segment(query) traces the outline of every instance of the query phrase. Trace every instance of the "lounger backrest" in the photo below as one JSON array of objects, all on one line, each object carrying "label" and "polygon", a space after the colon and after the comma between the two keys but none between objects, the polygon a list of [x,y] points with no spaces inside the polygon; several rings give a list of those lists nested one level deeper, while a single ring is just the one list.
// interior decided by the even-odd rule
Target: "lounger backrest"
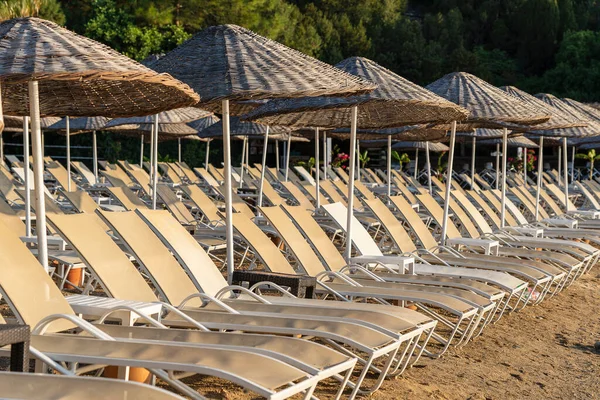
[{"label": "lounger backrest", "polygon": [[[46,194],[45,199],[45,210],[48,215],[48,213],[61,214],[65,214],[53,198]],[[35,213],[36,202],[35,201],[35,194],[34,190],[30,190],[30,196],[31,202],[30,204],[33,211]],[[22,189],[16,191],[16,192],[24,202],[26,191]]]},{"label": "lounger backrest", "polygon": [[235,213],[232,218],[233,226],[236,231],[253,250],[256,255],[270,271],[280,273],[295,274],[295,271],[283,255],[277,246],[261,231],[259,227],[243,214]]},{"label": "lounger backrest", "polygon": [[180,200],[170,187],[163,185],[157,185],[157,194],[166,207],[180,223],[187,224],[192,224],[196,222],[193,216],[187,208],[184,203],[180,201]]},{"label": "lounger backrest", "polygon": [[310,174],[304,167],[300,166],[294,166],[294,170],[301,176],[303,180],[311,184],[311,185],[315,185],[316,183],[314,179]]},{"label": "lounger backrest", "polygon": [[147,172],[141,169],[129,169],[128,172],[134,181],[140,186],[141,190],[147,193],[149,193],[150,185],[150,180],[149,176]]},{"label": "lounger backrest", "polygon": [[[362,255],[377,256],[383,255],[381,251],[373,239],[359,221],[353,215],[352,228],[352,242],[357,251]],[[322,207],[341,230],[342,229],[345,233],[347,225],[347,209],[343,204],[337,203],[323,205]]]},{"label": "lounger backrest", "polygon": [[[491,189],[486,191],[481,191],[481,193],[485,199],[496,212],[499,216],[501,212],[501,203]],[[505,215],[506,224],[509,226],[517,226],[518,224],[516,220],[510,212],[506,212]]]},{"label": "lounger backrest", "polygon": [[16,192],[15,193],[16,187],[13,182],[12,175],[6,171],[1,167],[2,171],[0,173],[0,193],[7,201],[14,202],[20,199]]},{"label": "lounger backrest", "polygon": [[[564,192],[554,184],[550,184],[546,185],[546,189],[553,195],[557,198],[560,204],[564,206],[565,204]],[[570,210],[575,210],[576,208],[574,204],[572,203],[570,199],[569,199],[567,203],[569,211]]]},{"label": "lounger backrest", "polygon": [[[347,198],[348,188],[348,186],[340,180],[339,179],[331,181],[333,180],[326,181],[334,185],[337,190],[343,194],[343,198]],[[358,198],[357,197],[355,193],[353,193],[353,197],[354,205],[355,208],[359,208],[362,204]],[[364,186],[361,181],[356,180],[355,183],[355,190],[356,188],[356,184],[359,183],[364,187]]]},{"label": "lounger backrest", "polygon": [[[420,202],[430,215],[435,221],[441,227],[443,223],[443,210],[440,206],[431,195],[420,194],[416,196]],[[460,238],[461,234],[455,224],[448,218],[446,234],[448,238]]]},{"label": "lounger backrest", "polygon": [[46,169],[58,183],[63,189],[68,190],[68,183],[70,180],[71,186],[71,190],[75,190],[77,186],[75,182],[69,177],[66,169],[60,165],[52,167],[46,167]]},{"label": "lounger backrest", "polygon": [[[528,212],[535,217],[535,206],[530,200],[527,196],[525,196],[520,188],[525,188],[522,186],[520,187],[513,187],[508,189],[510,193],[514,195]],[[539,211],[542,218],[550,218],[546,211],[542,208],[540,208]],[[519,222],[525,224],[529,221],[521,222],[519,217]],[[508,206],[508,201],[507,204]]]},{"label": "lounger backrest", "polygon": [[205,181],[207,185],[214,187],[218,187],[220,185],[219,183],[206,169],[196,167],[198,168],[194,168],[194,171]]},{"label": "lounger backrest", "polygon": [[416,250],[416,247],[408,234],[400,222],[386,205],[378,199],[374,199],[370,200],[366,200],[365,203],[368,208],[381,223],[396,246],[401,252],[412,252]]},{"label": "lounger backrest", "polygon": [[223,172],[223,168],[219,169],[215,167],[211,164],[209,164],[208,169],[209,173],[216,179],[220,180],[224,180],[225,178]]},{"label": "lounger backrest", "polygon": [[[517,226],[519,224],[523,225],[528,223],[527,219],[524,216],[515,204],[507,197],[505,199],[505,205],[508,212],[513,216],[516,221]],[[501,201],[502,195],[500,190],[493,189],[489,191],[497,197],[498,201]]]},{"label": "lounger backrest", "polygon": [[[250,208],[246,202],[240,197],[234,189],[232,189],[232,207],[235,212],[244,214],[248,218],[254,218],[254,212]],[[225,190],[224,186],[219,186],[218,189],[219,193],[225,198]]]},{"label": "lounger backrest", "polygon": [[[523,199],[527,200],[528,206],[532,207],[530,210],[533,215],[535,215],[535,206],[536,200],[534,196],[529,192],[525,186],[521,186],[514,188],[522,194],[523,198]],[[546,210],[542,207],[539,208],[540,215],[544,218],[549,218],[550,216]]]},{"label": "lounger backrest", "polygon": [[[354,185],[356,189],[364,198],[368,200],[372,200],[376,199],[376,197],[371,190],[370,190],[361,182],[357,180],[356,180]],[[341,185],[341,181],[340,180],[340,185]]]},{"label": "lounger backrest", "polygon": [[221,289],[228,284],[211,259],[192,235],[171,216],[168,212],[161,210],[138,209],[136,212],[152,230],[154,233],[171,252],[183,267],[197,288],[203,292],[210,295],[214,295]]},{"label": "lounger backrest", "polygon": [[282,208],[295,224],[303,233],[305,238],[307,238],[320,255],[329,270],[336,271],[344,267],[346,263],[342,255],[324,231],[314,219],[310,212],[298,206],[282,206]]},{"label": "lounger backrest", "polygon": [[182,174],[188,179],[190,183],[196,183],[200,180],[199,179],[186,163],[182,162],[176,162],[177,167],[180,169]]},{"label": "lounger backrest", "polygon": [[[456,201],[452,196],[449,200],[449,208],[451,213],[453,213],[457,222],[456,224],[453,224],[458,228],[461,224],[469,238],[478,238],[480,235],[479,231],[471,219],[460,205]],[[458,191],[451,191],[451,193],[463,193]],[[439,194],[443,199],[443,193],[441,192]],[[423,194],[423,196],[430,196],[428,192],[427,194]],[[443,214],[443,208],[442,210],[442,216]]]},{"label": "lounger backrest", "polygon": [[116,171],[109,169],[108,170],[100,171],[100,172],[108,181],[112,186],[117,187],[128,187],[129,184],[131,184],[131,180],[129,177],[125,177],[125,179],[117,174],[113,173]]},{"label": "lounger backrest", "polygon": [[[32,329],[44,318],[53,314],[63,314],[74,315],[73,311],[58,288],[35,257],[15,233],[0,220],[0,287],[3,296],[21,323],[29,324]],[[71,323],[65,320],[59,320],[52,323],[49,327],[49,332],[58,332],[75,327]]]},{"label": "lounger backrest", "polygon": [[288,181],[289,182],[279,182],[290,194],[298,203],[302,207],[308,210],[314,210],[314,207],[311,202],[301,190],[292,182]]},{"label": "lounger backrest", "polygon": [[344,205],[344,207],[347,203],[345,199],[338,193],[336,189],[331,182],[332,181],[328,181],[324,180],[325,181],[320,182],[320,186],[324,193],[330,198],[333,203],[340,203]]},{"label": "lounger backrest", "polygon": [[556,202],[546,191],[546,190],[542,189],[540,192],[540,197],[550,208],[554,213],[554,214],[558,216],[563,214],[562,210],[560,207]]},{"label": "lounger backrest", "polygon": [[98,222],[98,215],[82,213],[66,215],[47,214],[48,221],[65,241],[70,244],[84,262],[94,273],[109,296],[121,299],[152,302],[158,299],[126,255],[112,239],[104,231]]},{"label": "lounger backrest", "polygon": [[[25,172],[24,168],[13,168],[14,173],[15,173],[22,182],[25,182]],[[28,177],[31,189],[35,189],[35,182],[34,178],[33,171],[29,170],[28,173]],[[44,191],[46,195],[51,196],[51,194],[48,190],[44,184]]]},{"label": "lounger backrest", "polygon": [[424,248],[431,249],[437,246],[438,244],[432,234],[416,212],[407,201],[406,199],[400,196],[391,196],[390,199],[396,208],[398,212],[408,224],[421,243]]},{"label": "lounger backrest", "polygon": [[2,199],[0,199],[0,220],[11,230],[18,236],[23,236],[25,233],[25,225],[21,219],[11,207]]},{"label": "lounger backrest", "polygon": [[[476,205],[482,209],[483,215],[487,216],[492,223],[494,229],[500,229],[501,225],[500,219],[497,213],[484,199],[480,194],[474,191],[467,191],[468,196],[472,198]],[[480,192],[485,194],[485,191]]]},{"label": "lounger backrest", "polygon": [[122,187],[108,187],[107,189],[111,194],[125,209],[130,210],[134,210],[138,208],[147,208],[146,204],[130,189],[124,186]]},{"label": "lounger backrest", "polygon": [[396,178],[392,178],[397,188],[400,192],[410,203],[411,204],[418,204],[418,201],[414,194],[413,194],[403,182]]},{"label": "lounger backrest", "polygon": [[299,263],[309,276],[315,276],[324,270],[323,264],[307,240],[290,219],[281,207],[260,207],[261,211],[268,220],[271,225],[275,228],[279,235],[284,241]]},{"label": "lounger backrest", "polygon": [[209,197],[196,185],[183,185],[179,187],[188,197],[206,218],[209,221],[218,221],[222,219],[222,218],[217,207],[210,197]]},{"label": "lounger backrest", "polygon": [[348,174],[346,172],[343,168],[339,167],[335,167],[334,170],[337,175],[346,183],[348,182],[349,178]]},{"label": "lounger backrest", "polygon": [[[285,204],[285,200],[280,196],[269,182],[265,179],[263,182],[263,194],[269,201],[272,205],[277,206],[282,205],[280,204]],[[253,184],[259,188],[260,182],[254,179]]]},{"label": "lounger backrest", "polygon": [[592,206],[592,208],[596,210],[600,210],[600,205],[598,202],[585,186],[579,182],[574,182],[577,187],[583,194],[587,200],[588,201],[589,201]]},{"label": "lounger backrest", "polygon": [[92,198],[88,193],[82,190],[68,192],[65,190],[60,192],[65,196],[78,212],[94,213],[98,206],[98,205]]},{"label": "lounger backrest", "polygon": [[383,185],[384,183],[371,168],[367,168],[362,169],[370,176],[373,181],[374,182],[380,185]]},{"label": "lounger backrest", "polygon": [[[114,234],[121,239],[129,251],[146,271],[164,299],[174,305],[179,305],[188,296],[198,292],[197,288],[167,248],[153,232],[151,228],[134,211],[120,212],[109,212],[98,210],[98,214],[111,228]],[[162,209],[157,212],[166,213]]]},{"label": "lounger backrest", "polygon": [[[314,186],[307,182],[301,182],[297,184],[301,186],[302,186],[307,194],[310,198],[311,199],[316,202],[316,185]],[[323,204],[330,204],[331,202],[329,199],[324,196],[320,195],[320,203]]]},{"label": "lounger backrest", "polygon": [[91,171],[89,169],[83,162],[77,161],[72,161],[71,164],[79,173],[85,180],[86,182],[90,184],[94,184],[96,181],[94,173]]},{"label": "lounger backrest", "polygon": [[474,204],[470,202],[464,193],[454,191],[450,193],[454,196],[454,197],[459,205],[463,208],[480,231],[483,233],[491,233],[494,232],[483,216],[477,209]]}]

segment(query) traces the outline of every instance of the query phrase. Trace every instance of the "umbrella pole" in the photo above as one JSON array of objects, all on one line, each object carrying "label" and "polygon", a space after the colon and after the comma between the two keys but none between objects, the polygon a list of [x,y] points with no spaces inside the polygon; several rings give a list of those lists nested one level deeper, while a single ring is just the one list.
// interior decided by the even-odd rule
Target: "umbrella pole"
[{"label": "umbrella pole", "polygon": [[391,170],[392,162],[391,158],[392,146],[392,140],[391,135],[388,135],[387,142],[387,192],[388,200],[389,202],[389,197],[391,197]]},{"label": "umbrella pole", "polygon": [[246,147],[248,143],[248,137],[244,136],[242,144],[242,151],[241,166],[240,177],[239,188],[243,188],[243,180],[245,169],[245,161],[247,164],[247,160],[245,160],[246,154]]},{"label": "umbrella pole", "polygon": [[351,108],[351,115],[350,146],[349,165],[353,166],[349,170],[347,206],[347,220],[346,239],[345,258],[347,263],[350,263],[352,252],[352,226],[354,217],[353,212],[354,193],[355,169],[354,169],[356,154],[356,148],[355,143],[357,144],[356,136],[357,126],[357,105]]},{"label": "umbrella pole", "polygon": [[495,189],[497,190],[499,189],[500,171],[500,145],[498,144],[496,144],[496,172]]},{"label": "umbrella pole", "polygon": [[4,147],[3,134],[4,133],[0,132],[0,164],[4,165]]},{"label": "umbrella pole", "polygon": [[326,180],[328,179],[328,175],[327,168],[328,164],[327,155],[328,155],[327,148],[327,142],[326,131],[324,131],[323,134],[323,161],[324,175],[324,179]]},{"label": "umbrella pole", "polygon": [[476,138],[475,135],[472,139],[472,149],[471,168],[471,190],[474,190],[474,186],[475,184],[474,180],[475,168],[475,163],[476,143]]},{"label": "umbrella pole", "polygon": [[419,149],[417,148],[415,153],[415,157],[414,174],[414,178],[417,179],[418,171],[418,163],[419,153]]},{"label": "umbrella pole", "polygon": [[276,140],[275,142],[276,146],[275,147],[276,165],[276,171],[278,175],[280,167],[279,152],[279,140]]},{"label": "umbrella pole", "polygon": [[503,165],[502,166],[502,196],[501,201],[502,199],[501,206],[501,227],[504,228],[505,226],[506,201],[506,184],[507,162],[507,139],[508,131],[505,127],[503,130],[503,136],[502,151],[503,155],[502,160]]},{"label": "umbrella pole", "polygon": [[572,148],[572,160],[571,177],[571,181],[572,183],[576,180],[574,178],[575,162],[575,158],[576,148],[574,145]]},{"label": "umbrella pole", "polygon": [[24,166],[25,174],[24,172],[25,196],[25,212],[26,234],[27,237],[31,237],[31,187],[30,175],[29,170],[30,170],[29,149],[29,119],[26,115],[23,118],[23,148]]},{"label": "umbrella pole", "polygon": [[557,177],[557,181],[559,186],[561,185],[561,181],[562,157],[562,147],[559,146],[558,149],[558,169],[557,167],[558,172]]},{"label": "umbrella pole", "polygon": [[224,190],[226,210],[226,239],[227,243],[226,252],[227,279],[229,284],[231,284],[234,270],[234,251],[233,229],[232,220],[233,216],[232,205],[232,193],[231,170],[230,132],[229,107],[229,100],[223,100],[222,105],[223,146],[225,175]]},{"label": "umbrella pole", "polygon": [[260,179],[259,190],[258,203],[258,207],[262,207],[263,197],[264,177],[265,179],[266,162],[268,146],[269,130],[269,125],[267,125],[265,134],[264,139],[263,147],[262,162],[261,174]]},{"label": "umbrella pole", "polygon": [[443,221],[440,243],[445,246],[446,235],[449,212],[449,205],[451,185],[453,169],[453,162],[455,146],[456,130],[456,121],[453,121],[451,130],[450,145],[448,162],[447,171],[446,186],[444,206]]},{"label": "umbrella pole", "polygon": [[539,206],[540,194],[542,185],[543,155],[543,143],[544,137],[540,135],[539,141],[538,164],[537,184],[536,199],[536,205],[535,210],[536,214],[535,216],[536,222],[539,218]]},{"label": "umbrella pole", "polygon": [[154,136],[154,148],[153,152],[154,156],[153,155],[154,160],[153,171],[153,179],[152,183],[153,187],[152,192],[152,209],[156,211],[157,197],[157,192],[158,170],[158,126],[159,128],[158,114],[154,114],[153,123],[154,128],[153,132]]},{"label": "umbrella pole", "polygon": [[[150,132],[150,161],[149,176],[151,185],[152,187],[154,169],[153,167],[154,163],[154,127],[152,124]],[[151,186],[150,189],[150,193],[152,196],[152,188]]]},{"label": "umbrella pole", "polygon": [[44,188],[43,167],[42,136],[40,124],[39,93],[38,81],[29,81],[28,84],[32,137],[33,167],[36,209],[36,229],[38,248],[38,259],[46,271],[48,271],[48,257],[47,240],[46,217]]},{"label": "umbrella pole", "polygon": [[140,168],[143,168],[143,164],[144,148],[144,136],[142,135],[139,137],[141,138],[140,143],[140,160],[139,164]]},{"label": "umbrella pole", "polygon": [[176,139],[178,140],[178,162],[181,163],[181,155],[182,151],[181,144],[181,138]]},{"label": "umbrella pole", "polygon": [[567,155],[567,139],[565,136],[563,139],[563,155],[564,153],[563,162],[563,173],[564,187],[565,205],[565,209],[568,213],[569,209],[569,199],[568,197],[569,191],[568,184],[569,186],[568,177],[568,171],[567,162],[568,164]]},{"label": "umbrella pole", "polygon": [[356,142],[356,152],[357,150],[356,164],[352,164],[356,166],[357,174],[357,175],[356,179],[360,181],[361,179],[361,173],[360,168],[361,170],[360,161],[360,140],[357,139]]},{"label": "umbrella pole", "polygon": [[71,193],[71,168],[70,164],[71,160],[70,151],[70,120],[69,116],[66,116],[66,158],[67,180],[67,191]]},{"label": "umbrella pole", "polygon": [[527,187],[527,177],[528,179],[527,170],[527,150],[524,146],[522,149],[523,159],[523,166],[524,182],[524,186]]},{"label": "umbrella pole", "polygon": [[433,195],[432,188],[431,174],[430,155],[429,143],[428,140],[425,144],[426,148],[426,162],[427,166],[428,186],[429,192],[432,196]]},{"label": "umbrella pole", "polygon": [[45,134],[43,130],[42,131],[41,126],[40,124],[41,136],[41,144],[42,158],[44,158],[45,154]]},{"label": "umbrella pole", "polygon": [[210,151],[210,147],[211,139],[209,139],[208,141],[207,139],[206,146],[205,163],[205,169],[208,170],[209,158]]},{"label": "umbrella pole", "polygon": [[98,184],[99,180],[98,179],[98,162],[97,143],[97,139],[96,130],[92,131],[93,147],[93,170],[95,179],[95,183]]},{"label": "umbrella pole", "polygon": [[315,188],[316,210],[320,207],[320,184],[319,161],[319,145],[320,147],[319,138],[319,128],[315,128],[315,157],[314,155],[315,163],[315,168],[316,170],[315,175],[315,179],[316,183]]},{"label": "umbrella pole", "polygon": [[289,181],[288,180],[289,168],[290,161],[291,141],[291,135],[289,135],[288,138],[286,149],[286,157],[285,176],[285,182]]}]

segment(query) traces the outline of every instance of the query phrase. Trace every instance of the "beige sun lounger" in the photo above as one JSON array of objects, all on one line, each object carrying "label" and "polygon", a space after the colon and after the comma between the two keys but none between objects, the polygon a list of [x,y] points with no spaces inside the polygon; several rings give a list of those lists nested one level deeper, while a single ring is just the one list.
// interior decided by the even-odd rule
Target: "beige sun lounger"
[{"label": "beige sun lounger", "polygon": [[286,182],[279,182],[282,186],[289,194],[294,202],[305,209],[310,210],[314,210],[314,206],[308,198],[297,185],[290,181]]},{"label": "beige sun lounger", "polygon": [[94,174],[83,162],[79,161],[71,161],[71,165],[81,176],[85,182],[86,183],[91,186],[95,186],[96,184],[96,178]]},{"label": "beige sun lounger", "polygon": [[55,166],[50,166],[46,167],[46,171],[55,179],[59,186],[65,190],[69,190],[68,186],[69,180],[71,185],[70,190],[73,191],[77,189],[76,183],[68,174],[67,170],[60,164],[56,164]]},{"label": "beige sun lounger", "polygon": [[[267,398],[281,398],[308,390],[310,394],[322,376],[307,371],[309,367],[297,362],[294,366],[283,361],[287,358],[272,352],[258,352],[250,347],[204,344],[200,340],[203,332],[194,332],[144,328],[97,325],[93,326],[77,317],[58,289],[33,256],[14,234],[3,228],[0,221],[0,286],[5,299],[20,322],[35,327],[45,328],[44,334],[33,334],[31,338],[32,354],[37,357],[46,356],[45,362],[54,362],[53,367],[65,369],[55,363],[64,362],[77,362],[94,365],[136,366],[148,369],[178,390],[195,399],[201,398],[198,394],[164,370],[173,370],[205,375],[211,375],[226,379]],[[81,335],[56,334],[77,327],[85,332]],[[169,341],[159,338],[162,332],[174,340]],[[334,373],[348,370],[347,364]],[[176,338],[177,333],[184,336],[183,340]],[[103,329],[109,330],[114,336],[109,336]],[[73,216],[89,217],[87,213]],[[265,343],[270,339],[263,336]],[[186,342],[185,336],[192,340]]]},{"label": "beige sun lounger", "polygon": [[117,186],[113,187],[108,187],[106,188],[113,198],[118,201],[125,210],[134,210],[138,208],[147,208],[147,206],[132,190],[125,186]]},{"label": "beige sun lounger", "polygon": [[182,185],[180,188],[190,200],[198,209],[202,215],[201,222],[207,225],[222,224],[222,218],[218,208],[211,198],[202,191],[198,185]]},{"label": "beige sun lounger", "polygon": [[148,400],[183,400],[184,398],[160,388],[135,382],[112,379],[81,376],[64,376],[45,374],[18,373],[0,372],[0,393],[3,399],[38,400],[74,399],[103,400],[107,399],[116,400],[143,399]]}]

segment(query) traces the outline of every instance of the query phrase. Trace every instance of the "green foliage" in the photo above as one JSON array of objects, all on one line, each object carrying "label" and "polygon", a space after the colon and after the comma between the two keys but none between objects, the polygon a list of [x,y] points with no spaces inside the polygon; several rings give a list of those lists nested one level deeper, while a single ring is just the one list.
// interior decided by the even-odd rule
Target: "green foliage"
[{"label": "green foliage", "polygon": [[65,17],[60,4],[57,0],[2,0],[0,3],[0,20],[4,20],[13,18],[33,16],[51,20],[61,25],[65,23]]},{"label": "green foliage", "polygon": [[589,174],[589,179],[592,180],[594,168],[594,162],[598,160],[600,160],[600,154],[597,155],[595,149],[591,149],[586,153],[579,153],[574,156],[579,159],[583,159],[589,162],[590,163]]},{"label": "green foliage", "polygon": [[397,161],[399,163],[400,169],[401,171],[404,163],[409,163],[410,161],[410,159],[407,153],[403,153],[401,156],[397,151],[393,150],[392,150],[391,154],[393,159]]},{"label": "green foliage", "polygon": [[309,157],[311,158],[307,161],[298,161],[294,164],[297,166],[301,166],[305,168],[310,173],[315,165],[315,158],[313,157]]},{"label": "green foliage", "polygon": [[370,157],[368,157],[368,152],[366,149],[361,155],[360,151],[358,154],[359,160],[361,164],[361,168],[364,168],[369,161],[370,161]]}]

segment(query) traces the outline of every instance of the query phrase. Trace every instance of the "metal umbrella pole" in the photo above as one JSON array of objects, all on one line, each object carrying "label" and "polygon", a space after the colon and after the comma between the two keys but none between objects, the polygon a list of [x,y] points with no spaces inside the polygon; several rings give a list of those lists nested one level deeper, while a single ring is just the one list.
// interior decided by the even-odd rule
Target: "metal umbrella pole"
[{"label": "metal umbrella pole", "polygon": [[24,165],[25,203],[25,212],[26,234],[27,237],[31,237],[32,232],[31,223],[31,193],[30,166],[29,139],[29,117],[25,116],[23,119],[23,149]]},{"label": "metal umbrella pole", "polygon": [[154,170],[153,168],[154,162],[154,125],[152,125],[150,131],[150,150],[149,155],[150,160],[149,177],[151,185],[150,191],[152,196],[152,186]]},{"label": "metal umbrella pole", "polygon": [[358,155],[356,158],[356,163],[351,165],[357,169],[356,176],[357,180],[361,181],[360,160],[360,140],[357,139],[356,142],[356,151]]},{"label": "metal umbrella pole", "polygon": [[44,186],[43,169],[42,136],[40,122],[39,88],[38,81],[29,81],[28,84],[32,140],[33,166],[36,212],[36,229],[38,249],[38,259],[47,273],[49,269],[48,262],[47,231]]},{"label": "metal umbrella pole", "polygon": [[152,209],[156,211],[157,199],[157,193],[158,171],[158,135],[159,123],[158,118],[159,120],[158,114],[155,114],[153,118],[153,124],[154,128],[153,130],[154,140],[154,144],[153,155],[154,163],[152,167],[153,172],[152,191]]},{"label": "metal umbrella pole", "polygon": [[416,148],[415,157],[414,174],[414,178],[417,179],[418,171],[418,164],[419,154],[419,150],[420,149]]},{"label": "metal umbrella pole", "polygon": [[93,148],[93,171],[95,179],[95,183],[97,184],[99,183],[98,174],[98,163],[97,142],[97,135],[95,129],[93,132],[92,130]]},{"label": "metal umbrella pole", "polygon": [[564,193],[565,199],[565,209],[567,213],[569,210],[569,196],[568,198],[569,192],[568,171],[567,162],[568,164],[567,155],[567,139],[565,136],[563,139],[563,167]]},{"label": "metal umbrella pole", "polygon": [[289,181],[288,180],[289,170],[290,159],[291,143],[291,134],[288,138],[286,148],[286,155],[285,164],[286,162],[285,169],[285,182]]},{"label": "metal umbrella pole", "polygon": [[452,124],[450,142],[450,146],[448,162],[447,171],[446,185],[444,206],[443,221],[440,243],[445,246],[447,227],[449,215],[449,206],[451,186],[453,167],[455,144],[456,134],[456,121],[453,121]]},{"label": "metal umbrella pole", "polygon": [[205,163],[205,169],[208,170],[209,159],[210,149],[210,144],[212,140],[210,138],[206,143]]},{"label": "metal umbrella pole", "polygon": [[507,169],[506,171],[507,165],[507,139],[508,131],[505,127],[503,130],[503,134],[502,151],[503,155],[502,160],[502,184],[501,219],[501,227],[504,228],[505,226],[506,202],[506,177]]},{"label": "metal umbrella pole", "polygon": [[391,158],[392,150],[392,140],[391,135],[388,135],[387,142],[387,193],[388,199],[391,195],[391,172],[392,162]]},{"label": "metal umbrella pole", "polygon": [[271,128],[267,125],[265,134],[264,138],[263,149],[262,160],[262,164],[260,180],[259,188],[258,203],[258,207],[262,207],[263,195],[263,190],[265,174],[266,166],[266,162],[268,146],[269,128]]},{"label": "metal umbrella pole", "polygon": [[528,177],[527,172],[527,150],[524,146],[522,149],[523,155],[523,164],[524,182],[524,186],[527,187],[527,181]]},{"label": "metal umbrella pole", "polygon": [[540,135],[539,142],[538,165],[537,184],[536,199],[536,203],[535,208],[536,216],[535,214],[536,221],[539,220],[540,193],[541,192],[543,179],[542,180],[543,164],[543,145],[544,137]]},{"label": "metal umbrella pole", "polygon": [[573,183],[575,180],[574,176],[575,166],[576,151],[576,147],[574,145],[572,148],[572,159],[571,178],[571,182]]},{"label": "metal umbrella pole", "polygon": [[356,155],[356,148],[355,144],[356,142],[357,120],[357,105],[351,108],[351,114],[350,145],[349,164],[351,167],[349,170],[348,188],[347,221],[347,229],[345,255],[346,262],[350,263],[352,252],[352,236],[353,214],[354,190],[355,171],[354,166]]},{"label": "metal umbrella pole", "polygon": [[277,176],[279,173],[280,168],[279,151],[279,140],[276,140],[275,143],[275,151],[276,163],[275,167]]},{"label": "metal umbrella pole", "polygon": [[176,139],[178,140],[178,162],[181,163],[181,150],[182,152],[181,145],[181,138]]},{"label": "metal umbrella pole", "polygon": [[430,194],[433,195],[432,186],[431,173],[430,154],[429,143],[428,140],[425,144],[426,148],[426,161],[427,167],[428,185],[428,189]]},{"label": "metal umbrella pole", "polygon": [[69,116],[66,116],[66,158],[67,180],[67,191],[71,193],[71,168],[70,161],[71,163],[70,148],[70,120]]},{"label": "metal umbrella pole", "polygon": [[326,131],[324,131],[323,134],[323,161],[324,175],[324,179],[327,180],[328,178],[328,174],[327,169],[328,163],[327,156],[328,158],[327,145],[327,140]]},{"label": "metal umbrella pole", "polygon": [[234,270],[234,241],[232,220],[233,216],[232,203],[231,161],[230,137],[229,100],[222,100],[222,108],[223,144],[225,176],[224,188],[226,215],[226,240],[227,244],[226,251],[227,279],[229,284],[231,284]]},{"label": "metal umbrella pole", "polygon": [[315,170],[316,168],[315,177],[316,184],[315,187],[315,192],[316,208],[318,209],[320,206],[320,184],[319,161],[319,149],[320,145],[319,140],[319,128],[315,128],[315,153],[314,157],[315,161]]},{"label": "metal umbrella pole", "polygon": [[472,148],[471,167],[471,190],[474,190],[475,180],[474,182],[475,167],[475,163],[476,143],[476,139],[475,135],[472,139]]},{"label": "metal umbrella pole", "polygon": [[496,144],[496,172],[495,189],[497,190],[499,189],[500,171],[500,145],[498,144]]},{"label": "metal umbrella pole", "polygon": [[143,168],[143,164],[144,146],[144,136],[143,133],[140,137],[140,158],[139,167],[142,168]]},{"label": "metal umbrella pole", "polygon": [[239,188],[243,188],[243,181],[245,170],[245,163],[247,164],[248,160],[245,159],[246,155],[246,147],[248,144],[248,138],[246,135],[243,139],[242,146],[242,151],[241,166],[240,177]]},{"label": "metal umbrella pole", "polygon": [[557,181],[560,186],[561,182],[562,178],[561,179],[562,161],[562,147],[558,147],[558,166],[557,171],[558,169],[557,180]]}]

